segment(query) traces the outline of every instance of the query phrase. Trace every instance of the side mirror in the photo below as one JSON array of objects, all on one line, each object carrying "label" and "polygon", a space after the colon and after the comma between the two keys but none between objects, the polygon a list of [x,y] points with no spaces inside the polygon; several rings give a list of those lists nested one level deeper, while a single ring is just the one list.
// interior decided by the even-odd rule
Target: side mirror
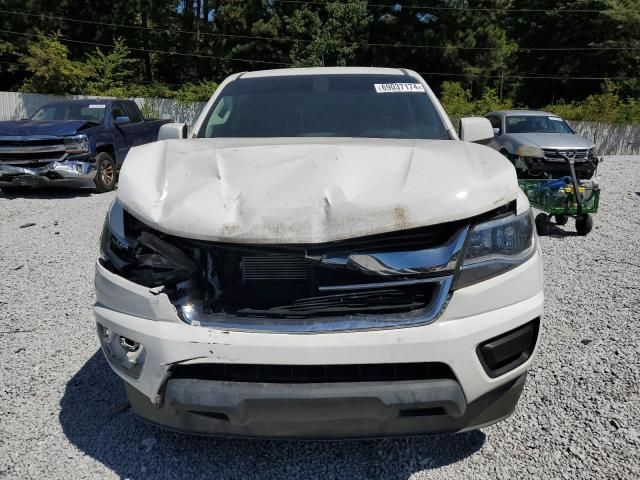
[{"label": "side mirror", "polygon": [[116,118],[115,116],[114,123],[116,125],[121,125],[130,123],[130,117],[126,116],[117,116]]},{"label": "side mirror", "polygon": [[468,117],[460,119],[460,138],[464,141],[485,144],[490,142],[494,136],[494,131],[489,120],[483,117]]},{"label": "side mirror", "polygon": [[496,136],[500,135],[500,129],[498,128],[493,128],[494,135]]},{"label": "side mirror", "polygon": [[187,125],[184,123],[168,123],[161,126],[159,130],[157,140],[176,139],[182,139],[187,138]]}]

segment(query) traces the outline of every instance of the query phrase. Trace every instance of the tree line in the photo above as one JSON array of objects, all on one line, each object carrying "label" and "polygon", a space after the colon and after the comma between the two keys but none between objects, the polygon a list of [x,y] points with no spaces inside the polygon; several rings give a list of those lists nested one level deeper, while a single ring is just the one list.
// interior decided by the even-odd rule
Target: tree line
[{"label": "tree line", "polygon": [[586,115],[583,102],[602,104],[612,100],[624,112],[616,116],[623,121],[633,113],[640,90],[640,0],[463,0],[375,1],[217,0],[117,0],[88,2],[77,0],[4,0],[0,5],[0,89],[4,90],[172,97],[187,101],[206,99],[220,81],[232,72],[289,66],[346,65],[405,67],[420,72],[438,93],[477,103],[492,97],[497,104],[524,105],[537,108],[559,104],[574,116]]}]

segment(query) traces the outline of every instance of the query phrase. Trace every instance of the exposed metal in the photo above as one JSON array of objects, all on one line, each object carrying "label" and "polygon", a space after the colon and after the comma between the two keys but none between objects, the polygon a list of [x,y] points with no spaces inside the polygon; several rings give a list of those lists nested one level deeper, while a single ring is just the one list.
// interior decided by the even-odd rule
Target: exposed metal
[{"label": "exposed metal", "polygon": [[449,275],[434,282],[436,289],[429,304],[426,308],[408,313],[388,315],[367,315],[331,316],[311,318],[262,318],[242,317],[220,314],[206,314],[195,310],[192,305],[184,305],[178,306],[180,315],[184,320],[193,325],[241,331],[285,333],[306,333],[337,332],[405,327],[423,325],[433,322],[441,313],[448,299],[452,283],[453,275]]},{"label": "exposed metal", "polygon": [[333,254],[307,258],[325,265],[346,266],[357,269],[368,274],[386,276],[411,275],[422,275],[443,272],[454,268],[468,231],[468,227],[464,226],[451,239],[441,246],[427,249],[406,251],[357,253],[345,254]]}]

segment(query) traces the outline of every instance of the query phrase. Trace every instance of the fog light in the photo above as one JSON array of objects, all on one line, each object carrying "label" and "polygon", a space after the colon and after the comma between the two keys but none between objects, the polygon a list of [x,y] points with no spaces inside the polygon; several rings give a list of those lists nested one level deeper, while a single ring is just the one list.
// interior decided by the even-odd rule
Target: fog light
[{"label": "fog light", "polygon": [[477,348],[477,353],[481,363],[485,371],[489,377],[494,378],[504,374],[516,368],[526,362],[530,357],[535,347],[538,335],[539,325],[539,319],[535,319],[527,324],[482,343]]},{"label": "fog light", "polygon": [[120,345],[126,350],[130,352],[134,352],[138,350],[140,348],[140,344],[126,337],[122,336],[120,336]]},{"label": "fog light", "polygon": [[104,352],[107,359],[112,366],[122,372],[132,377],[137,378],[139,377],[146,358],[146,353],[143,345],[132,339],[125,337],[98,323],[97,326],[99,339]]}]

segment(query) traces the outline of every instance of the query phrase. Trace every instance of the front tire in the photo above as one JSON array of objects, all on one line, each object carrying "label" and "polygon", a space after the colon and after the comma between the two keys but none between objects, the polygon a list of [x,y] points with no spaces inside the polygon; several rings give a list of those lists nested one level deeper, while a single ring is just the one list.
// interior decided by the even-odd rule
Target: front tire
[{"label": "front tire", "polygon": [[96,191],[99,193],[103,193],[111,191],[115,188],[116,180],[116,167],[115,162],[111,156],[105,152],[101,152],[96,157],[96,161],[98,168],[94,180]]}]

